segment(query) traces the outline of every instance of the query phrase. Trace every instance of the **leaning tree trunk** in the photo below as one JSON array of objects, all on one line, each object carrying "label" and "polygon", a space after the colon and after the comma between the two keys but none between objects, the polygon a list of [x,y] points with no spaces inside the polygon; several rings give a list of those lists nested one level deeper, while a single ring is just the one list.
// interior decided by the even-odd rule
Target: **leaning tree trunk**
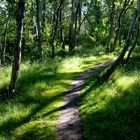
[{"label": "leaning tree trunk", "polygon": [[24,15],[25,5],[25,0],[19,0],[17,4],[17,8],[18,10],[16,18],[16,35],[14,47],[14,57],[12,69],[11,79],[9,87],[9,94],[11,94],[15,92],[16,84],[18,76],[19,70],[21,59],[21,46],[22,42],[23,26]]},{"label": "leaning tree trunk", "polygon": [[123,61],[123,59],[129,47],[132,33],[135,25],[135,23],[139,16],[140,12],[140,0],[138,0],[137,9],[135,11],[133,18],[132,18],[128,33],[126,41],[124,45],[124,47],[117,59],[115,61],[110,67],[111,68],[108,68],[106,72],[101,76],[101,80],[104,79],[102,80],[108,79],[111,75],[116,69]]},{"label": "leaning tree trunk", "polygon": [[124,61],[125,64],[128,63],[129,60],[133,51],[134,50],[139,36],[140,30],[140,16],[139,18],[138,25],[139,23],[138,28],[135,40],[134,41],[131,48],[130,49],[126,58]]}]

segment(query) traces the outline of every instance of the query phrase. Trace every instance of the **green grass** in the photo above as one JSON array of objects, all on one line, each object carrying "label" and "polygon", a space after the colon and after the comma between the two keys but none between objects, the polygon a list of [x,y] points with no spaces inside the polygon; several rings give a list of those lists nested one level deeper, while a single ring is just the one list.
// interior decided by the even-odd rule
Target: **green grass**
[{"label": "green grass", "polygon": [[88,80],[85,87],[82,91],[83,100],[81,104],[80,111],[81,109],[81,117],[83,125],[84,131],[83,129],[84,133],[85,140],[138,140],[140,137],[140,82],[139,84],[140,78],[140,59],[136,58],[134,58],[124,67],[122,67],[118,68],[116,72],[112,75],[111,79],[106,82],[102,83],[96,83],[94,76]]},{"label": "green grass", "polygon": [[[49,60],[41,64],[36,62],[36,63],[31,64],[27,62],[21,64],[19,77],[16,92],[16,97],[13,99],[2,101],[0,101],[0,140],[56,140],[55,128],[59,114],[59,108],[63,101],[63,97],[66,93],[67,87],[70,83],[73,77],[77,75],[82,71],[94,65],[113,58],[113,55],[102,55],[98,57],[94,55],[90,52],[88,55],[80,54],[73,56],[66,57],[65,59],[59,58],[59,57],[53,60]],[[7,86],[9,82],[11,70],[10,66],[0,69],[0,76],[2,80],[0,82],[0,86],[1,96],[3,93],[3,87]],[[76,53],[78,52],[78,47]]]}]

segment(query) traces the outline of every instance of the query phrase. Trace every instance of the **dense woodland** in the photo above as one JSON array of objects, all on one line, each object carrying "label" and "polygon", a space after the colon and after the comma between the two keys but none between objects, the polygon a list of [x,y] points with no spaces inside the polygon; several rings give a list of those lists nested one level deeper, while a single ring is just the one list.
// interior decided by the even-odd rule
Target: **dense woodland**
[{"label": "dense woodland", "polygon": [[83,71],[96,65],[108,61],[112,61],[112,63],[91,76],[81,90],[81,96],[82,100],[79,107],[81,120],[83,128],[83,134],[84,140],[136,140],[140,139],[140,93],[139,95],[140,87],[140,47],[140,0],[1,0],[0,3],[0,89],[0,140],[56,140],[56,132],[55,128],[57,124],[57,119],[60,114],[60,110],[56,110],[62,105],[63,97],[68,86],[74,77],[78,75]]}]

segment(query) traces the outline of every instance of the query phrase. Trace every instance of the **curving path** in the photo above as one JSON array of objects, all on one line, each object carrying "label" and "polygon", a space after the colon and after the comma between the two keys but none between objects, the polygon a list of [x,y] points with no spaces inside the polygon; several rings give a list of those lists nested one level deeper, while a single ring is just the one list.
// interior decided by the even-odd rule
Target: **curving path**
[{"label": "curving path", "polygon": [[80,92],[82,88],[89,76],[98,70],[99,70],[113,63],[113,61],[108,61],[101,64],[95,66],[87,70],[82,73],[72,81],[73,82],[69,85],[67,93],[64,97],[64,102],[61,108],[61,114],[59,118],[58,119],[58,124],[56,128],[58,140],[83,140],[82,137],[82,129],[80,121],[80,113],[78,107],[78,106],[80,102]]}]

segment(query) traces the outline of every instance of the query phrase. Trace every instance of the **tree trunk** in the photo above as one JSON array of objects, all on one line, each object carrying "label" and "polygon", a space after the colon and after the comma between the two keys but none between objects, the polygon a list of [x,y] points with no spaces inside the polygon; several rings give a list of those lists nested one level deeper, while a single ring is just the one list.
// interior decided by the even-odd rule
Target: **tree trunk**
[{"label": "tree trunk", "polygon": [[56,35],[58,30],[59,18],[59,14],[61,10],[62,6],[64,2],[64,0],[61,0],[59,5],[56,9],[56,6],[54,2],[54,10],[53,17],[52,30],[50,42],[50,44],[52,52],[52,58],[55,58],[55,47],[54,43]]},{"label": "tree trunk", "polygon": [[23,26],[24,15],[25,5],[25,0],[19,0],[17,4],[17,8],[18,10],[16,18],[16,35],[14,47],[14,57],[12,69],[11,79],[9,87],[9,94],[11,94],[15,92],[16,84],[18,76],[19,70],[21,59],[21,46],[22,42]]},{"label": "tree trunk", "polygon": [[[118,41],[118,36],[119,36],[119,38],[121,39],[121,33],[120,32],[122,32],[120,31],[121,30],[121,26],[122,26],[122,19],[125,13],[126,13],[130,6],[133,4],[133,0],[131,2],[130,5],[129,5],[130,0],[126,0],[124,2],[123,8],[122,11],[120,12],[120,14],[119,14],[119,18],[118,18],[118,27],[117,27],[117,31],[116,31],[115,39],[114,40],[113,46],[112,46],[111,51],[113,52],[115,49],[116,48],[117,42]],[[129,6],[128,5],[129,5]],[[128,7],[127,6],[128,6]]]},{"label": "tree trunk", "polygon": [[38,44],[39,58],[42,59],[43,57],[42,43],[42,33],[41,20],[41,1],[40,0],[36,0],[36,7],[37,5],[36,13],[37,19],[37,23],[38,37],[37,35]]},{"label": "tree trunk", "polygon": [[7,33],[8,25],[10,20],[8,16],[6,23],[5,24],[5,28],[3,36],[4,40],[3,38],[2,48],[2,52],[1,63],[3,66],[5,63],[5,54],[6,56],[5,52],[6,54],[6,49],[7,37]]},{"label": "tree trunk", "polygon": [[112,0],[111,8],[110,13],[110,17],[109,21],[110,19],[110,23],[109,36],[107,48],[108,53],[109,52],[111,47],[112,47],[111,44],[112,44],[113,32],[114,21],[115,7],[115,0]]},{"label": "tree trunk", "polygon": [[60,36],[60,41],[62,45],[62,50],[65,51],[64,37],[63,29],[62,24],[63,21],[62,16],[62,9],[60,9],[59,17],[60,29],[60,34],[59,32]]},{"label": "tree trunk", "polygon": [[69,32],[69,52],[70,52],[74,49],[75,45],[75,32],[74,28],[75,18],[74,5],[74,0],[72,0],[71,3],[72,7],[71,5],[71,18]]},{"label": "tree trunk", "polygon": [[43,0],[43,10],[42,23],[42,30],[43,32],[45,28],[46,16],[46,0]]},{"label": "tree trunk", "polygon": [[102,75],[100,79],[102,80],[103,78],[103,80],[108,79],[111,75],[116,69],[119,65],[120,64],[123,62],[123,59],[129,47],[130,42],[131,38],[131,35],[135,25],[135,23],[140,13],[140,0],[138,0],[137,10],[136,8],[135,12],[133,18],[132,18],[128,33],[125,44],[124,43],[124,47],[117,59],[115,61],[110,67],[111,68],[108,68],[106,72]]},{"label": "tree trunk", "polygon": [[[139,26],[137,32],[136,37],[133,44],[132,43],[132,47],[131,47],[125,60],[124,59],[125,64],[128,63],[129,60],[132,53],[135,48],[139,35],[140,31],[140,22],[139,24]],[[138,21],[139,23],[140,21]],[[139,19],[140,19],[140,18],[139,17]]]}]

